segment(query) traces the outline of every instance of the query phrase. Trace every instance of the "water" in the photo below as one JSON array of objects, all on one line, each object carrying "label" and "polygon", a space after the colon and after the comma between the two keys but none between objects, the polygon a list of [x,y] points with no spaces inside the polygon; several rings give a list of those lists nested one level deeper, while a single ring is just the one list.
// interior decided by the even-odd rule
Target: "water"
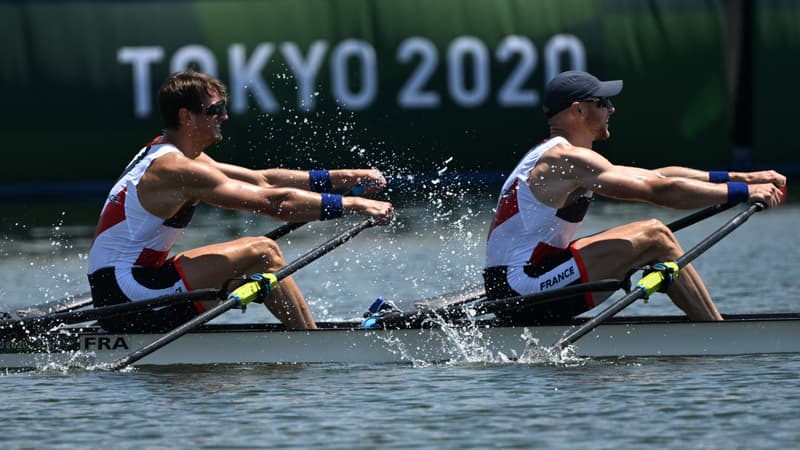
[{"label": "water", "polygon": [[[0,375],[3,386],[0,427],[0,445],[4,448],[311,448],[413,448],[430,449],[493,448],[788,448],[800,445],[800,380],[800,355],[763,355],[735,357],[588,359],[563,364],[502,362],[492,358],[436,364],[381,365],[319,364],[145,367],[126,372],[53,368]],[[318,320],[355,319],[381,294],[400,301],[428,297],[479,282],[484,240],[494,194],[422,194],[400,205],[397,225],[369,230],[295,275]],[[84,272],[97,203],[0,205],[0,311],[87,290]],[[758,214],[695,262],[723,313],[796,311],[800,240],[795,232],[800,216],[800,206],[791,205]],[[203,209],[178,245],[183,248],[269,230],[280,224],[271,220]],[[627,221],[655,216],[669,222],[683,214],[649,207],[597,201],[580,232],[585,234]],[[281,240],[287,258],[291,260],[345,228],[347,224],[311,224]],[[729,211],[677,234],[687,250],[736,212]],[[624,314],[678,314],[667,298],[656,294],[647,305],[637,301]],[[245,313],[231,312],[216,320],[223,322],[275,321],[263,308],[255,307]]]}]

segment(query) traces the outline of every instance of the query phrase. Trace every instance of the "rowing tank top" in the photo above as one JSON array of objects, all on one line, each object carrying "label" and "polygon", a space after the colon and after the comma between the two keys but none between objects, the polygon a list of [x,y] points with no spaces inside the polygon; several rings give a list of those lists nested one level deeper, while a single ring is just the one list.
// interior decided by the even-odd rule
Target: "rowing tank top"
[{"label": "rowing tank top", "polygon": [[555,137],[544,142],[527,153],[505,181],[490,228],[486,250],[486,267],[520,267],[543,259],[553,252],[567,248],[574,236],[588,209],[592,194],[590,190],[575,202],[559,209],[553,208],[542,203],[533,195],[527,181],[531,171],[543,153],[560,144],[572,145],[562,137]]},{"label": "rowing tank top", "polygon": [[151,143],[138,153],[112,188],[101,213],[89,254],[88,269],[89,275],[106,266],[121,269],[137,266],[144,267],[159,267],[163,265],[173,245],[191,219],[196,205],[188,203],[174,216],[166,220],[150,213],[138,201],[137,186],[146,170],[154,160],[169,153],[180,152],[176,147],[169,143],[155,144]]}]

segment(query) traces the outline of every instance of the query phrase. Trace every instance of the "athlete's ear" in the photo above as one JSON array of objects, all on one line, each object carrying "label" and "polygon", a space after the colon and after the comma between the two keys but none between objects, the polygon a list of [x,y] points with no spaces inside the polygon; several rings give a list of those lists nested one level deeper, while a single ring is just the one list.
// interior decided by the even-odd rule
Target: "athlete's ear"
[{"label": "athlete's ear", "polygon": [[191,116],[190,112],[188,108],[183,107],[178,110],[180,124],[181,123],[187,123],[191,121]]}]

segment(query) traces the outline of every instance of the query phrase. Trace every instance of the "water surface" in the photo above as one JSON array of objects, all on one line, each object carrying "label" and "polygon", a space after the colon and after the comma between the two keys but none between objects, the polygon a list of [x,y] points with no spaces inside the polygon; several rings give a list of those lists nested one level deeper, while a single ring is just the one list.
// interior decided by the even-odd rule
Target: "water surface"
[{"label": "water surface", "polygon": [[[483,361],[385,365],[321,364],[144,367],[121,373],[75,369],[51,368],[0,375],[4,388],[0,425],[0,445],[4,448],[311,448],[410,448],[433,449],[490,448],[789,448],[800,444],[800,355],[761,355],[757,356],[682,358],[589,359],[560,364],[505,362],[489,357]],[[380,295],[400,301],[427,297],[479,283],[484,241],[495,194],[422,194],[399,205],[397,224],[369,230],[295,275],[318,320],[355,319]],[[0,310],[5,310],[88,290],[85,279],[86,258],[99,202],[0,204]],[[800,207],[792,205],[758,214],[694,263],[723,313],[797,311],[800,264],[800,240],[795,231],[800,220]],[[184,248],[267,231],[280,223],[236,213],[202,209],[177,246]],[[657,217],[668,222],[687,213],[601,201],[594,204],[581,235],[632,220]],[[356,221],[308,225],[280,241],[289,261]],[[736,214],[731,210],[677,234],[687,250]],[[663,295],[654,295],[648,303],[636,302],[624,314],[678,314],[678,310]],[[234,310],[216,320],[222,322],[275,321],[262,307],[252,307],[244,314]]]}]

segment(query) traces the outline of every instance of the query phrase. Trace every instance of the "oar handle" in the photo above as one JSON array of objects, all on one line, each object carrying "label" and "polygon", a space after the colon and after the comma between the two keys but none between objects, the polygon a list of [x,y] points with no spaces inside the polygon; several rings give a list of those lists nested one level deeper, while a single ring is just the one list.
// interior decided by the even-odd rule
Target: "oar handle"
[{"label": "oar handle", "polygon": [[[183,324],[147,345],[120,359],[110,364],[108,368],[112,370],[119,370],[135,362],[161,348],[203,324],[217,317],[227,311],[242,304],[241,299],[237,296],[227,299],[213,308]],[[361,222],[356,226],[344,232],[295,260],[277,271],[273,275],[275,280],[279,281],[289,276],[296,271],[348,241],[363,230],[372,226],[378,222],[371,218]],[[256,280],[250,283],[258,283]]]},{"label": "oar handle", "polygon": [[[561,350],[572,344],[602,323],[638,299],[646,297],[651,287],[638,286],[628,294],[613,303],[607,308],[570,333],[564,336],[553,345],[556,349]],[[741,225],[755,213],[764,209],[764,205],[760,203],[753,203],[709,236],[675,261],[680,268],[684,267],[697,257]]]},{"label": "oar handle", "polygon": [[[309,223],[310,222],[288,222],[265,234],[265,237],[275,240],[280,238],[301,227]],[[352,195],[359,196],[363,195],[367,187],[372,186],[372,182],[367,184],[358,184],[347,190],[343,195],[351,194]]]}]

